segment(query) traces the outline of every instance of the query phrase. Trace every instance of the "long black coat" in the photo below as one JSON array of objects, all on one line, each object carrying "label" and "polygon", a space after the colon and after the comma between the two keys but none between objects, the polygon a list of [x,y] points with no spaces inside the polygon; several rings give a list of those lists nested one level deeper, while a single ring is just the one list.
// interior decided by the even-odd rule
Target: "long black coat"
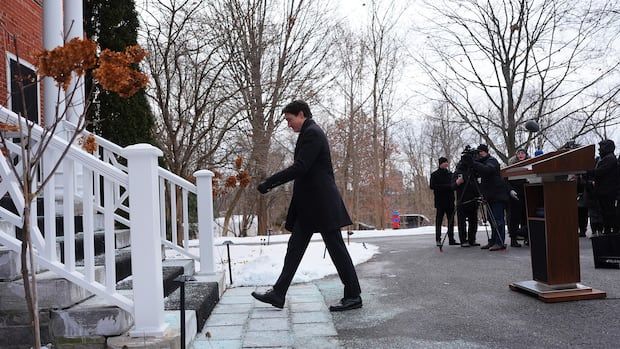
[{"label": "long black coat", "polygon": [[509,190],[508,186],[502,178],[500,174],[500,166],[498,161],[492,156],[488,155],[475,161],[472,166],[475,171],[481,178],[480,189],[481,193],[487,202],[508,202],[509,198]]},{"label": "long black coat", "polygon": [[430,180],[430,187],[434,192],[434,200],[435,208],[454,208],[454,189],[452,183],[452,172],[447,169],[438,168],[437,170],[431,173]]},{"label": "long black coat", "polygon": [[600,197],[615,197],[617,193],[619,184],[618,165],[616,157],[613,153],[608,153],[600,158],[597,162],[592,174],[594,179],[594,194]]},{"label": "long black coat", "polygon": [[294,180],[293,194],[288,211],[285,228],[290,231],[296,231],[308,233],[321,232],[326,232],[352,224],[352,222],[336,185],[328,141],[324,131],[311,119],[306,119],[300,131],[294,153],[294,163],[289,167],[273,175],[265,180],[266,187],[271,188]]}]

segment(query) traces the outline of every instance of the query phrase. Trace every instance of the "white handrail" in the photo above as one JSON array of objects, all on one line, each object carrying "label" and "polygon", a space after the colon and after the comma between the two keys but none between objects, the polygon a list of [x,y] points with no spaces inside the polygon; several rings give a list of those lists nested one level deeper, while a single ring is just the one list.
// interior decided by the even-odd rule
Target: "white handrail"
[{"label": "white handrail", "polygon": [[[105,195],[104,218],[108,223],[106,228],[106,268],[107,279],[103,284],[95,279],[94,248],[92,216],[95,215],[92,184],[96,177],[101,179],[106,187],[114,186],[128,188],[129,180],[127,173],[107,163],[101,161],[79,147],[31,122],[0,106],[0,122],[20,126],[23,131],[30,128],[29,147],[37,150],[43,141],[47,143],[44,155],[39,165],[44,175],[50,174],[59,155],[66,150],[66,154],[56,172],[51,177],[43,191],[45,226],[45,239],[37,226],[36,198],[32,203],[31,230],[35,254],[39,264],[78,285],[100,296],[127,311],[134,313],[134,301],[130,298],[121,295],[116,291],[114,273],[115,248],[114,243],[114,223],[110,223],[118,220],[111,214],[116,206],[109,194]],[[0,216],[18,227],[22,226],[23,197],[19,182],[6,159],[3,155],[0,159],[0,175],[2,179],[0,187],[0,197],[8,193],[18,209],[17,214],[0,208]],[[85,231],[84,256],[85,254],[84,268],[76,268],[74,252],[75,248],[75,228],[73,223],[75,215],[74,197],[82,200]],[[59,179],[65,188],[61,191],[63,210],[57,213],[64,215],[64,229],[65,257],[61,262],[56,254],[56,234],[55,230],[56,212],[56,198],[55,183]],[[7,143],[10,161],[17,162],[15,166],[21,177],[21,146]],[[5,233],[0,231],[0,243],[17,252],[21,251],[21,242]],[[75,182],[74,164],[79,164],[83,170],[82,184],[91,192],[78,192]],[[24,139],[24,135],[18,133],[14,136]],[[33,183],[35,188],[41,183]]]},{"label": "white handrail", "polygon": [[[183,248],[178,250],[179,253],[189,258],[199,261],[201,260],[196,255],[189,252],[189,216],[188,212],[189,208],[188,200],[190,195],[199,195],[197,186],[189,181],[174,173],[161,167],[158,167],[158,175],[162,184],[159,189],[160,193],[160,224],[162,243],[168,247],[178,244],[177,233],[177,219],[181,219],[181,225],[183,233]],[[85,130],[79,134],[83,137],[94,137],[97,147],[96,156],[100,156],[102,161],[110,164],[116,168],[126,173],[128,168],[118,160],[126,159],[124,155],[124,149],[102,137]],[[181,192],[181,212],[177,212],[177,197],[176,193],[177,187]],[[64,125],[67,129],[75,131],[78,127],[74,124],[65,120]],[[120,216],[117,216],[117,220],[128,226],[130,223]],[[213,247],[200,246],[211,250],[200,255],[213,254]],[[208,227],[209,231],[212,235],[212,229]],[[102,207],[96,206],[97,211]],[[125,207],[119,207],[124,210],[127,211]],[[167,220],[170,225],[165,225]],[[204,265],[211,265],[210,262]],[[211,274],[214,270],[209,271]],[[211,196],[208,200],[212,200]]]}]

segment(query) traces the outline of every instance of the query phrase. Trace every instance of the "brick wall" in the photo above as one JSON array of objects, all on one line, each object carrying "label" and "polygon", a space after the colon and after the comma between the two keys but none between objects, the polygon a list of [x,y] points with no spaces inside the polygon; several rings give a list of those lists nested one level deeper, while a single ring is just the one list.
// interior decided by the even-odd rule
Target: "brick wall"
[{"label": "brick wall", "polygon": [[33,0],[0,0],[0,105],[7,106],[8,95],[7,86],[7,51],[15,56],[15,45],[13,39],[14,35],[17,42],[17,48],[20,59],[32,64],[34,63],[33,54],[42,50],[43,46],[42,30],[43,22],[43,13],[41,1]]}]

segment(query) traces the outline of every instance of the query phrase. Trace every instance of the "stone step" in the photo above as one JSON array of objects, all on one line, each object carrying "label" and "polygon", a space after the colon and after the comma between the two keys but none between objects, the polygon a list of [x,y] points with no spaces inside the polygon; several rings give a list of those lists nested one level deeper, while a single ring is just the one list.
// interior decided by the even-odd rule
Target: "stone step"
[{"label": "stone step", "polygon": [[[116,283],[126,278],[131,275],[131,249],[128,247],[124,247],[126,248],[116,249],[115,254],[115,263],[116,279]],[[95,265],[100,266],[105,266],[105,255],[95,255]],[[78,261],[79,264],[83,265],[83,261]]]},{"label": "stone step", "polygon": [[[31,319],[28,311],[0,311],[0,348],[7,349],[29,349],[34,345],[32,332]],[[49,326],[50,320],[49,311],[45,310],[40,310],[39,315],[41,342],[46,344],[52,341],[49,330]]]},{"label": "stone step", "polygon": [[[164,297],[166,297],[176,290],[179,286],[178,282],[174,281],[174,279],[181,275],[194,275],[194,261],[191,259],[172,259],[162,261],[164,292]],[[128,278],[117,283],[117,289],[121,290],[129,290],[133,288],[133,283],[132,278]]]},{"label": "stone step", "polygon": [[[39,309],[67,308],[90,297],[92,294],[86,290],[50,271],[37,274],[37,292]],[[0,282],[0,311],[19,311],[28,310],[24,293],[23,280],[19,279],[14,281],[10,281]],[[95,279],[99,281],[103,280],[105,274],[103,267],[96,267],[95,272]],[[79,272],[81,268],[76,268]]]},{"label": "stone step", "polygon": [[[111,304],[99,296],[94,296],[82,302],[65,309],[54,309],[50,311],[49,328],[50,336],[56,348],[68,347],[69,344],[74,344],[79,340],[87,340],[94,345],[101,342],[105,343],[105,337],[114,336],[118,336],[128,331],[133,324],[133,318],[131,314],[120,308]],[[121,294],[133,298],[132,291],[120,291]]]},{"label": "stone step", "polygon": [[[115,231],[115,247],[118,249],[125,248],[130,246],[130,229],[120,229]],[[99,255],[105,252],[105,231],[96,231],[93,236],[94,240],[94,251],[95,255]],[[76,260],[82,260],[84,257],[84,233],[80,232],[75,235],[75,256]],[[59,254],[60,260],[64,262],[64,236],[62,236],[57,238],[57,240],[61,253]]]},{"label": "stone step", "polygon": [[[219,291],[217,282],[209,281],[201,281],[201,277],[197,276],[195,281],[190,281],[185,284],[185,310],[195,310],[198,328],[202,328],[213,309],[219,300]],[[165,310],[181,310],[180,297],[180,288],[178,288],[165,299]]]}]

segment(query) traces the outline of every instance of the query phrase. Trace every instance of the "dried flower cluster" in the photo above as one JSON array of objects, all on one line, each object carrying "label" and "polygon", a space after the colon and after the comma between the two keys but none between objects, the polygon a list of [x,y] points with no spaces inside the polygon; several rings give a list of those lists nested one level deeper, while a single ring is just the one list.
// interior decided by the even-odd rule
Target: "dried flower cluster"
[{"label": "dried flower cluster", "polygon": [[125,98],[133,95],[148,84],[148,77],[143,73],[133,68],[133,66],[139,63],[146,55],[146,51],[137,45],[126,47],[125,52],[116,52],[105,49],[101,54],[99,58],[99,67],[93,71],[94,78],[97,79],[104,89],[114,92]]},{"label": "dried flower cluster", "polygon": [[238,180],[241,187],[247,187],[250,183],[252,178],[247,170],[244,170],[237,174],[237,180]]},{"label": "dried flower cluster", "polygon": [[37,69],[39,75],[44,76],[51,77],[66,90],[69,86],[72,78],[72,71],[79,75],[83,75],[88,70],[94,68],[97,62],[97,44],[90,40],[82,40],[75,37],[64,45],[51,50],[46,50],[37,55]]},{"label": "dried flower cluster", "polygon": [[0,122],[0,132],[17,132],[19,131],[19,127],[16,125],[4,123]]},{"label": "dried flower cluster", "polygon": [[240,155],[234,160],[234,165],[236,172],[236,174],[228,176],[223,180],[223,176],[219,171],[214,171],[213,184],[213,196],[221,196],[226,194],[237,187],[244,188],[250,185],[252,178],[247,170],[242,169],[243,165],[243,159]]},{"label": "dried flower cluster", "polygon": [[130,46],[123,52],[116,52],[105,49],[97,58],[97,45],[94,41],[74,38],[64,45],[48,51],[44,51],[37,55],[37,71],[40,76],[51,77],[66,90],[70,85],[73,71],[80,76],[88,70],[93,69],[93,76],[101,85],[106,90],[117,93],[122,97],[130,97],[148,84],[148,76],[134,68],[146,55],[146,51],[138,45]]},{"label": "dried flower cluster", "polygon": [[98,147],[95,136],[91,134],[88,135],[81,138],[80,138],[78,142],[85,151],[91,154],[93,154],[96,152]]}]

